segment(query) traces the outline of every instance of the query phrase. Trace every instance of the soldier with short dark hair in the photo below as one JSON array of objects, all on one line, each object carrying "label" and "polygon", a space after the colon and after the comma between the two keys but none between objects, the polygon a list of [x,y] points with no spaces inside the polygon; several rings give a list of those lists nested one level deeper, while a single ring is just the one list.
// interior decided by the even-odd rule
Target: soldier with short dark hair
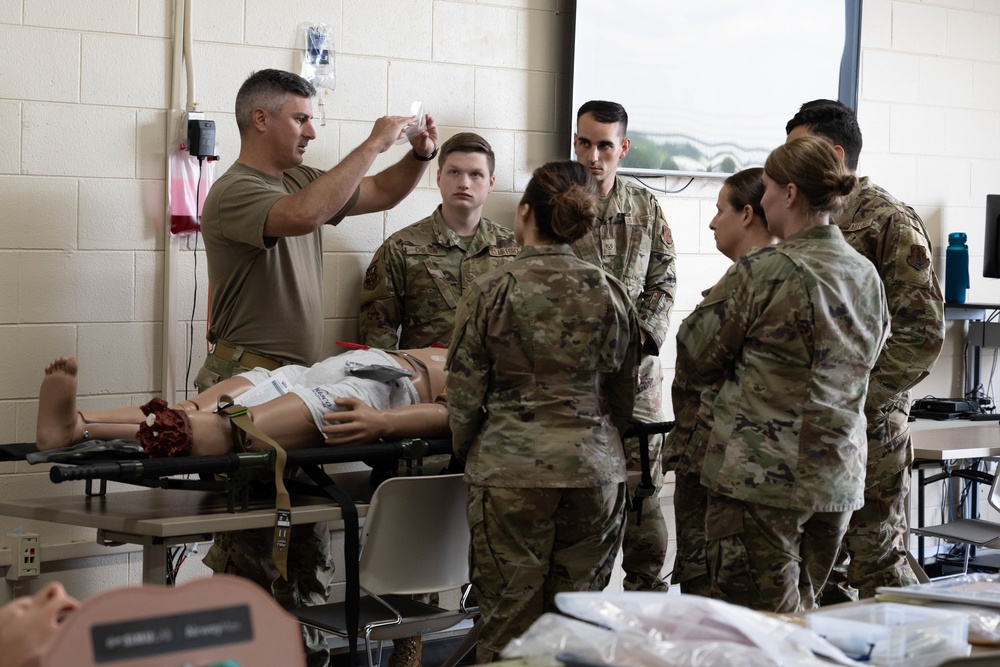
[{"label": "soldier with short dark hair", "polygon": [[[587,167],[598,184],[598,223],[571,247],[579,257],[600,267],[625,284],[631,301],[638,313],[642,346],[638,375],[634,419],[644,422],[663,422],[663,379],[659,353],[666,336],[676,288],[675,252],[671,232],[655,196],[646,189],[626,182],[617,176],[619,164],[629,151],[630,142],[627,135],[628,115],[623,106],[615,102],[592,99],[578,109],[574,147],[577,161]],[[642,505],[641,523],[637,525],[634,513],[626,522],[622,566],[625,572],[624,586],[626,590],[666,591],[668,586],[662,578],[668,543],[667,527],[658,498],[662,486],[661,451],[664,436],[657,434],[649,437],[649,457],[655,492]],[[638,486],[640,469],[639,438],[627,440],[631,495]]]},{"label": "soldier with short dark hair", "polygon": [[[872,597],[879,586],[896,587],[919,583],[907,560],[905,503],[910,485],[910,469],[913,457],[908,425],[910,389],[931,372],[944,342],[943,300],[932,262],[932,246],[923,222],[914,210],[865,177],[834,219],[849,244],[876,267],[885,289],[891,320],[891,337],[872,370],[865,408],[868,438],[868,459],[864,507],[854,513],[844,541],[840,558],[822,595],[823,605]],[[863,139],[854,112],[839,102],[823,99],[806,102],[786,126],[789,141],[804,135],[815,135],[829,140],[851,173],[856,173]]]},{"label": "soldier with short dark hair", "polygon": [[495,183],[495,155],[489,143],[477,133],[461,132],[444,142],[440,149],[437,182],[443,201],[430,216],[404,228],[387,238],[372,258],[363,281],[359,319],[359,341],[370,346],[388,349],[449,345],[455,310],[466,286],[478,277],[510,261],[519,250],[509,229],[482,217],[483,206]]}]

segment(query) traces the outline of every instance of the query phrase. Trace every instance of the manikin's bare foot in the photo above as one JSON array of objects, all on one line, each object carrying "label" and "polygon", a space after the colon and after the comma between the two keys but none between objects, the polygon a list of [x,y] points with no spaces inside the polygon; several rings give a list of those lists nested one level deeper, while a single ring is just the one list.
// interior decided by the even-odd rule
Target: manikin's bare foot
[{"label": "manikin's bare foot", "polygon": [[68,446],[74,443],[75,435],[82,426],[82,419],[76,409],[77,374],[78,368],[76,358],[59,357],[52,362],[45,368],[45,375],[40,389],[36,439],[38,450],[47,450]]}]

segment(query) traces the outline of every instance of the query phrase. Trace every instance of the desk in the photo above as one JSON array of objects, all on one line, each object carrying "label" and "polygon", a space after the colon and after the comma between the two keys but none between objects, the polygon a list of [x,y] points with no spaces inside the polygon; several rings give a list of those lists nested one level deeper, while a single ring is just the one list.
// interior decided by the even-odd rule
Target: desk
[{"label": "desk", "polygon": [[[923,526],[923,518],[925,506],[924,489],[924,469],[929,466],[940,466],[943,461],[970,459],[1000,457],[1000,425],[996,422],[973,422],[966,420],[936,421],[932,420],[918,420],[910,425],[914,456],[913,466],[918,475],[917,484],[918,518],[917,527]],[[918,536],[917,560],[924,566],[924,536]],[[971,500],[973,514],[977,505],[976,495],[972,493]]]},{"label": "desk", "polygon": [[[163,584],[166,579],[166,548],[171,545],[210,540],[213,532],[273,527],[275,518],[273,500],[251,500],[250,510],[246,512],[228,513],[225,494],[200,491],[151,489],[147,490],[108,493],[102,496],[85,496],[81,495],[0,501],[0,515],[94,528],[98,529],[97,540],[100,544],[125,543],[137,544],[143,547],[143,583]],[[292,500],[292,524],[331,522],[334,528],[343,528],[340,508],[327,498],[297,497]],[[368,471],[352,472],[333,475],[339,487],[357,497],[352,491],[368,487]],[[367,505],[358,505],[359,516],[365,516]]]}]

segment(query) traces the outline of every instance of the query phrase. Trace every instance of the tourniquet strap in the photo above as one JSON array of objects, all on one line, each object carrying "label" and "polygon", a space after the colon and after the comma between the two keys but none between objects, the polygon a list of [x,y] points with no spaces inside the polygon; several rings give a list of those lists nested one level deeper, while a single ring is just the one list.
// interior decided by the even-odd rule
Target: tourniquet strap
[{"label": "tourniquet strap", "polygon": [[283,578],[288,582],[287,565],[287,558],[291,532],[291,509],[290,498],[283,479],[286,460],[286,452],[280,445],[260,430],[253,422],[246,407],[234,403],[227,395],[219,398],[218,411],[228,416],[233,424],[232,434],[235,445],[244,451],[248,450],[247,437],[273,449],[275,454],[274,465],[274,473],[276,489],[274,539],[272,550],[272,558],[275,566]]}]

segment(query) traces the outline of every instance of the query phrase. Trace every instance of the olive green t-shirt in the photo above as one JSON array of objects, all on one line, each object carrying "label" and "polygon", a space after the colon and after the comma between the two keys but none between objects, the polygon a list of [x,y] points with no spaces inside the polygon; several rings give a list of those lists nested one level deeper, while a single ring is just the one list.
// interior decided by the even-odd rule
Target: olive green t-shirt
[{"label": "olive green t-shirt", "polygon": [[[278,178],[236,162],[213,185],[207,196],[202,217],[202,233],[205,241],[210,287],[210,324],[207,336],[210,341],[223,340],[251,351],[305,365],[318,361],[322,351],[323,325],[322,237],[320,230],[302,236],[274,238],[264,236],[264,227],[270,208],[282,197],[295,193],[323,174],[322,170],[304,166],[293,167]],[[337,224],[356,203],[359,193],[357,188],[348,202],[327,224]]]}]

